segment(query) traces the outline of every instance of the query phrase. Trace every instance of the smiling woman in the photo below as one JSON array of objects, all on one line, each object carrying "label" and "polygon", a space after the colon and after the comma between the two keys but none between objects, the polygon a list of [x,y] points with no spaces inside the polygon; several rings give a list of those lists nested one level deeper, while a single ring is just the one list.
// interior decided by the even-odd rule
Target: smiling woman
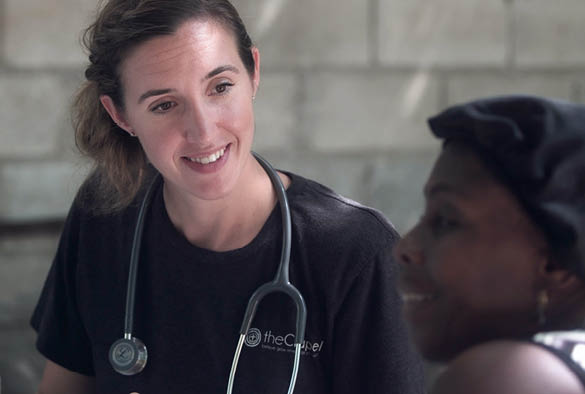
[{"label": "smiling woman", "polygon": [[[535,316],[522,312],[535,310],[535,282],[540,260],[544,260],[545,240],[539,229],[534,227],[518,202],[508,190],[498,182],[466,144],[456,141],[446,145],[430,176],[425,189],[427,207],[419,225],[407,235],[398,248],[404,263],[403,287],[406,294],[406,314],[414,324],[414,334],[426,356],[432,359],[446,359],[473,344],[506,334],[516,336],[530,333],[536,323]],[[420,253],[409,253],[411,245],[425,251]],[[424,240],[422,246],[414,246],[415,238]]]},{"label": "smiling woman", "polygon": [[[410,345],[399,313],[401,302],[394,285],[396,268],[390,251],[398,237],[393,227],[379,212],[338,195],[322,185],[287,171],[265,171],[265,162],[251,153],[254,130],[253,100],[260,82],[260,54],[250,39],[235,9],[225,0],[109,0],[85,35],[90,63],[86,71],[87,80],[77,96],[74,112],[77,144],[95,163],[95,170],[82,187],[70,211],[52,267],[31,323],[38,332],[37,347],[48,360],[40,390],[44,393],[180,393],[193,392],[210,394],[235,391],[250,393],[291,393],[294,388],[305,394],[386,393],[409,394],[422,393],[424,385],[419,360]],[[241,324],[250,296],[276,274],[278,279],[301,290],[302,296],[292,292],[297,305],[307,304],[306,327],[295,330],[296,305],[278,295],[264,298],[251,327]],[[237,375],[230,373],[235,348],[241,359]],[[290,256],[290,275],[278,267],[283,255]]]},{"label": "smiling woman", "polygon": [[[168,213],[172,221],[193,243],[218,250],[228,250],[243,247],[257,234],[272,208],[267,198],[265,178],[250,154],[253,136],[254,121],[252,101],[259,83],[259,54],[256,48],[250,49],[254,62],[253,74],[248,74],[239,56],[233,35],[219,23],[212,20],[193,19],[183,23],[174,34],[153,38],[132,50],[126,57],[120,67],[124,89],[124,105],[120,111],[110,96],[101,94],[100,99],[107,112],[119,127],[138,139],[149,161],[165,178],[164,193]],[[203,217],[200,206],[203,201],[205,214],[214,209],[216,218],[220,215],[232,218],[226,226],[232,228],[233,222],[248,223],[254,228],[238,233],[242,236],[232,240],[217,238],[217,242],[207,245],[209,230],[194,221],[193,217]],[[257,223],[250,222],[237,207],[236,200],[241,200],[245,195],[251,207],[260,211]],[[213,231],[224,233],[229,230],[215,227]],[[283,175],[286,184],[289,179]]]},{"label": "smiling woman", "polygon": [[433,361],[451,361],[446,371],[437,381],[433,393],[467,393],[585,393],[585,365],[580,351],[585,345],[585,334],[581,331],[585,317],[585,209],[585,106],[534,97],[514,96],[484,99],[450,108],[429,121],[433,133],[446,141],[425,187],[426,207],[421,221],[396,245],[395,254],[403,268],[400,282],[406,303],[405,312],[411,326],[413,337],[423,355]]}]

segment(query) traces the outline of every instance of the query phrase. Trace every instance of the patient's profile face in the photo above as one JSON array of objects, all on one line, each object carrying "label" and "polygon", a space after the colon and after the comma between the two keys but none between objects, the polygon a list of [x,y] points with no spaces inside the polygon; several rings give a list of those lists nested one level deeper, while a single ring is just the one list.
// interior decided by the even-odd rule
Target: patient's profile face
[{"label": "patient's profile face", "polygon": [[427,360],[446,361],[469,346],[494,338],[524,336],[537,326],[538,271],[542,267],[539,263],[545,259],[546,242],[539,228],[535,226],[513,194],[497,180],[470,147],[460,142],[450,142],[445,147],[435,164],[424,190],[426,201],[425,212],[415,227],[397,244],[394,253],[401,266],[400,289],[403,295],[405,315],[412,330],[412,337]]}]

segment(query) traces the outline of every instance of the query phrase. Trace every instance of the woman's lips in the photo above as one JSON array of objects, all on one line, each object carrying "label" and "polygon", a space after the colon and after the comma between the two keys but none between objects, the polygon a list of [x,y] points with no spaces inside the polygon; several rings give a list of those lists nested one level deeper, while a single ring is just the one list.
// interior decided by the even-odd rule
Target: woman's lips
[{"label": "woman's lips", "polygon": [[409,292],[402,292],[401,295],[402,301],[406,303],[420,303],[422,302],[431,301],[437,298],[437,295],[433,293],[410,292]]},{"label": "woman's lips", "polygon": [[424,324],[428,323],[428,319],[432,317],[439,298],[439,293],[428,288],[422,289],[421,287],[415,288],[411,287],[409,288],[401,288],[400,294],[403,304],[405,315],[411,323],[420,324]]},{"label": "woman's lips", "polygon": [[197,157],[184,157],[187,159],[193,162],[194,162],[205,165],[212,163],[220,159],[224,154],[226,150],[226,147],[222,147],[222,148],[208,155],[201,156]]},{"label": "woman's lips", "polygon": [[213,173],[223,167],[229,156],[231,145],[231,143],[226,146],[218,149],[208,154],[195,156],[183,156],[182,158],[183,162],[191,169],[204,174],[209,173]]}]

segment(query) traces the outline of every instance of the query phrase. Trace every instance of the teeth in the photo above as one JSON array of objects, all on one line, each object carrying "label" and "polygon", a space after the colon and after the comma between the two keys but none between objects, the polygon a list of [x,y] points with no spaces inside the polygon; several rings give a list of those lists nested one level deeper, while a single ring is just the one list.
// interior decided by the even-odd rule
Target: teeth
[{"label": "teeth", "polygon": [[402,294],[401,297],[404,302],[418,302],[427,301],[431,300],[435,298],[433,295],[429,294],[405,293],[407,294]]},{"label": "teeth", "polygon": [[212,154],[211,155],[204,157],[200,157],[194,158],[188,157],[187,159],[193,162],[195,162],[201,164],[207,164],[212,163],[216,161],[220,158],[222,157],[225,152],[225,148],[223,148]]}]

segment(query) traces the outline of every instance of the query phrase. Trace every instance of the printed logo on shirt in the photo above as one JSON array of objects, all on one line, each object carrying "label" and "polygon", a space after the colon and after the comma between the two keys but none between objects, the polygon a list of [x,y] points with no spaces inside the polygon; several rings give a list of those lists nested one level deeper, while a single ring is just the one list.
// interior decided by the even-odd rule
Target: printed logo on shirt
[{"label": "printed logo on shirt", "polygon": [[260,330],[256,328],[252,328],[250,329],[249,329],[245,339],[245,344],[249,347],[255,347],[259,345],[262,340],[262,334]]},{"label": "printed logo on shirt", "polygon": [[[256,347],[260,345],[261,349],[278,352],[290,352],[294,353],[295,349],[295,336],[292,332],[285,335],[280,335],[269,330],[263,332],[256,328],[250,328],[245,339],[245,344],[249,347]],[[301,355],[305,356],[318,357],[324,345],[324,340],[318,341],[312,341],[305,339],[301,345]]]}]

